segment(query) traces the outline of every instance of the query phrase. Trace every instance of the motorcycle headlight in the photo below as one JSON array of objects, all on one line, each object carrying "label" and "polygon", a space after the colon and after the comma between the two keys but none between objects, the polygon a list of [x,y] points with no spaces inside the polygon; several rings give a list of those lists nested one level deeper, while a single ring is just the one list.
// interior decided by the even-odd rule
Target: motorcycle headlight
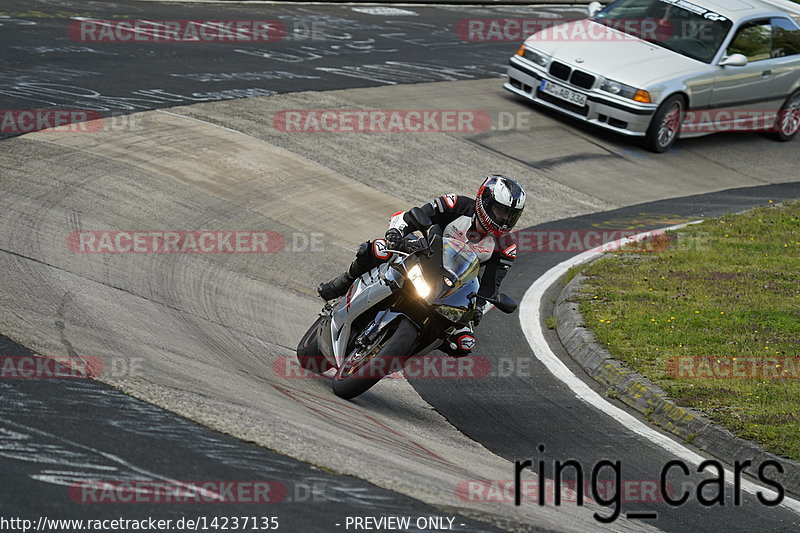
[{"label": "motorcycle headlight", "polygon": [[412,267],[408,272],[408,276],[414,285],[418,293],[422,298],[426,298],[430,292],[430,288],[426,282],[423,275],[422,270],[418,264]]}]

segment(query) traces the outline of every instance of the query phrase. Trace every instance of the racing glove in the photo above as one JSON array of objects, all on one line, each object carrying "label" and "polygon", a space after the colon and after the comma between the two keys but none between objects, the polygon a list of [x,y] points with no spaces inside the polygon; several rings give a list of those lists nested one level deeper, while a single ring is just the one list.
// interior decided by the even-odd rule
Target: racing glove
[{"label": "racing glove", "polygon": [[402,251],[404,250],[404,238],[401,231],[395,228],[391,228],[386,231],[385,236],[387,243],[387,248]]}]

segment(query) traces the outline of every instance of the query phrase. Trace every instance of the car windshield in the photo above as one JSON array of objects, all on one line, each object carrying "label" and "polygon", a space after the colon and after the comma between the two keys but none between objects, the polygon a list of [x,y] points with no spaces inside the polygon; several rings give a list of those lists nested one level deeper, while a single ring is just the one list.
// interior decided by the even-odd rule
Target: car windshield
[{"label": "car windshield", "polygon": [[444,268],[452,273],[461,285],[477,275],[480,268],[480,264],[477,256],[470,246],[460,241],[449,238],[443,238],[443,250],[442,263]]},{"label": "car windshield", "polygon": [[709,63],[713,60],[732,25],[726,17],[685,0],[619,0],[612,3],[592,18],[594,22],[605,25],[696,60]]}]

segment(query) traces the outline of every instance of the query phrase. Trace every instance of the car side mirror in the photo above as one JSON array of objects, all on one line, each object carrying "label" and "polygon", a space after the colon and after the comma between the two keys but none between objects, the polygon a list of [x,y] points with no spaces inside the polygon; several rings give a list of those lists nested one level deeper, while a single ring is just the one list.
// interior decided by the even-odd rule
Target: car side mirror
[{"label": "car side mirror", "polygon": [[601,3],[596,1],[592,1],[588,6],[588,13],[589,17],[593,17],[595,15],[603,9],[603,7]]},{"label": "car side mirror", "polygon": [[513,299],[505,294],[500,293],[496,299],[486,299],[489,303],[493,304],[496,308],[504,313],[508,314],[512,313],[517,310],[518,305]]},{"label": "car side mirror", "polygon": [[742,67],[746,66],[749,62],[748,58],[745,55],[736,53],[738,54],[733,54],[724,58],[720,61],[719,66],[724,67],[728,66],[733,67]]},{"label": "car side mirror", "polygon": [[414,230],[425,232],[432,224],[431,219],[418,207],[414,207],[406,213],[409,219],[409,224],[412,228]]}]

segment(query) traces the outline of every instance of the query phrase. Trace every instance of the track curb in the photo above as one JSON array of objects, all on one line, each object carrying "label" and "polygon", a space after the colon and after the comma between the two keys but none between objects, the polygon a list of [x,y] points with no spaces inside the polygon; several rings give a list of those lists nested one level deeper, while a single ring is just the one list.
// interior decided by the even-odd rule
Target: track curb
[{"label": "track curb", "polygon": [[[784,488],[795,495],[800,495],[800,462],[767,452],[758,444],[735,436],[728,430],[714,424],[699,412],[676,405],[662,389],[637,372],[631,370],[610,354],[596,339],[593,332],[585,326],[585,322],[579,310],[578,295],[585,276],[578,274],[562,289],[555,303],[556,332],[562,345],[571,358],[594,380],[607,388],[606,394],[618,399],[644,416],[648,422],[661,428],[680,438],[686,444],[690,444],[729,464],[751,460],[753,465],[744,471],[754,476],[763,462],[769,460],[777,461],[783,467],[782,482]],[[768,469],[767,474],[772,478],[773,471]]]}]

